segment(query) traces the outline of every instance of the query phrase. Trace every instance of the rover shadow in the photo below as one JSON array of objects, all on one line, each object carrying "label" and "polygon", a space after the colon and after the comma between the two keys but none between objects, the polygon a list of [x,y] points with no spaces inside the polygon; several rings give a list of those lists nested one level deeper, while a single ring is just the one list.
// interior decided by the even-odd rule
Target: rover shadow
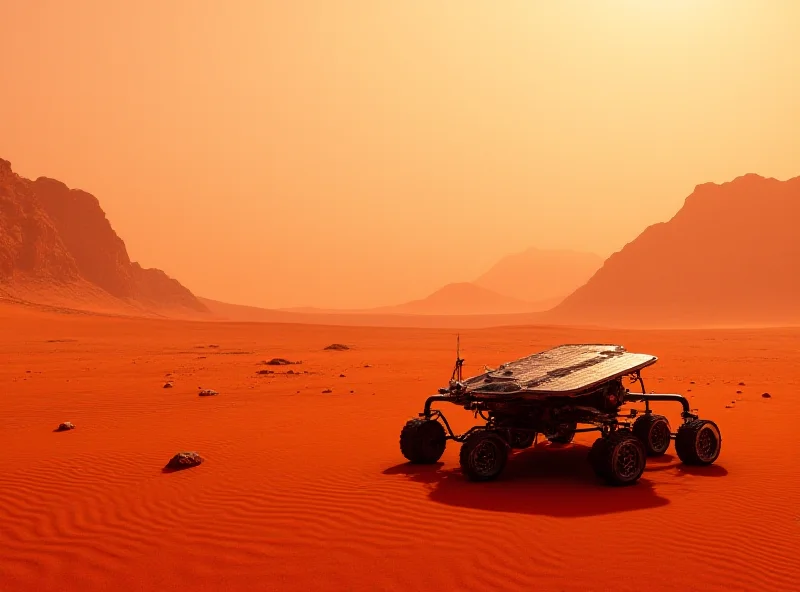
[{"label": "rover shadow", "polygon": [[617,488],[606,484],[594,474],[587,460],[589,448],[581,445],[558,446],[554,445],[540,445],[535,448],[515,453],[510,457],[505,470],[497,480],[485,483],[477,483],[466,480],[458,467],[444,468],[444,464],[426,465],[400,464],[385,470],[385,475],[400,475],[428,487],[430,500],[447,505],[492,511],[556,517],[582,517],[627,512],[669,505],[669,499],[658,495],[646,473],[636,484]]},{"label": "rover shadow", "polygon": [[658,457],[648,457],[644,475],[661,471],[673,471],[679,476],[686,474],[707,477],[719,477],[726,476],[728,472],[725,468],[719,465],[715,464],[707,466],[699,466],[685,465],[674,455],[669,453]]}]

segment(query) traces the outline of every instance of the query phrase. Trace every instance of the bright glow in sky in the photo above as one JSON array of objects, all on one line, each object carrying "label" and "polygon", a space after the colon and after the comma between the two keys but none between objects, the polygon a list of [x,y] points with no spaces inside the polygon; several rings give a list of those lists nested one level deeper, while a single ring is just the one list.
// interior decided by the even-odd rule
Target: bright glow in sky
[{"label": "bright glow in sky", "polygon": [[446,283],[473,279],[500,256],[530,247],[585,249],[606,255],[633,239],[646,225],[671,218],[695,185],[754,172],[783,179],[800,174],[800,3],[786,0],[448,1],[231,1],[223,3],[0,0],[0,152],[22,176],[51,176],[95,194],[135,260],[167,270],[199,295],[262,306],[304,305],[354,307],[388,304],[421,297]]}]

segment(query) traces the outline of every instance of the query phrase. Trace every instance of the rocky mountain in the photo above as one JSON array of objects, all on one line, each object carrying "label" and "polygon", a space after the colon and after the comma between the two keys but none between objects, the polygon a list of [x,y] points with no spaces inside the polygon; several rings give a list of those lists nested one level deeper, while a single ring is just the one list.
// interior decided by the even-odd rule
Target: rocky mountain
[{"label": "rocky mountain", "polygon": [[669,221],[651,226],[620,251],[611,256],[594,276],[552,311],[552,320],[636,326],[751,325],[800,324],[800,177],[785,181],[749,174],[723,184],[708,183],[697,186],[678,213]]},{"label": "rocky mountain", "polygon": [[155,311],[182,310],[204,313],[208,310],[189,290],[160,270],[144,268],[130,260],[124,242],[114,231],[98,201],[93,195],[77,189],[70,189],[59,181],[43,177],[30,181],[14,173],[9,162],[0,159],[0,291],[8,297],[34,300],[78,300],[82,307],[90,306],[93,300],[102,301],[104,309],[117,302],[123,310]]}]

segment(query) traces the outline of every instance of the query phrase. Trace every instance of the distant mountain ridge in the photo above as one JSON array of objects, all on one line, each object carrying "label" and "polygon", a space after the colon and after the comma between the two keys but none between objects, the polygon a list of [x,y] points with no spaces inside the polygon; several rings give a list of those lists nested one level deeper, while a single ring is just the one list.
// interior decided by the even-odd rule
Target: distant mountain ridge
[{"label": "distant mountain ridge", "polygon": [[782,181],[748,173],[724,184],[707,183],[698,185],[672,220],[650,226],[633,241],[611,256],[591,279],[562,302],[549,315],[553,320],[579,323],[590,322],[619,325],[658,326],[800,324],[800,177]]},{"label": "distant mountain ridge", "polygon": [[207,314],[207,308],[185,287],[159,269],[147,269],[130,260],[123,240],[115,233],[96,197],[84,191],[69,188],[62,182],[44,177],[31,181],[14,173],[8,161],[0,159],[0,293],[15,299],[75,301],[88,306],[94,298],[106,308],[119,304],[122,310],[183,310]]},{"label": "distant mountain ridge", "polygon": [[503,258],[475,280],[474,284],[501,294],[532,302],[549,302],[553,307],[586,282],[603,264],[603,258],[595,253],[567,250],[546,250],[535,248],[530,248],[524,251],[512,254]]}]

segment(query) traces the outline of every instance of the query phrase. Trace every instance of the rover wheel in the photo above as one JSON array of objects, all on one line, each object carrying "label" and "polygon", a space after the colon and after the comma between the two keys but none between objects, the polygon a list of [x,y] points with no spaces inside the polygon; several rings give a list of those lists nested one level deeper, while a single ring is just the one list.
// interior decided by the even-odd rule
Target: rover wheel
[{"label": "rover wheel", "polygon": [[472,481],[488,481],[496,478],[502,471],[506,465],[508,454],[508,446],[502,438],[495,433],[487,431],[479,431],[469,435],[462,445],[460,453],[460,465],[465,476]]},{"label": "rover wheel", "polygon": [[551,443],[564,444],[572,443],[577,427],[576,422],[566,422],[557,425],[550,431],[549,431],[544,434]]},{"label": "rover wheel", "polygon": [[664,454],[669,447],[671,439],[671,429],[668,421],[665,416],[650,414],[649,413],[639,417],[633,424],[633,433],[644,443],[648,456],[659,456]]},{"label": "rover wheel", "polygon": [[431,464],[437,462],[443,454],[446,444],[446,435],[443,427],[437,420],[419,418],[409,420],[402,429],[400,437],[400,448],[404,457],[411,462],[417,464]]},{"label": "rover wheel", "polygon": [[510,433],[509,443],[512,449],[525,449],[530,447],[534,442],[536,435],[536,433],[519,430],[511,430]]},{"label": "rover wheel", "polygon": [[721,435],[718,427],[713,421],[696,419],[685,423],[678,428],[676,438],[676,452],[683,463],[690,465],[709,465],[716,461],[721,451]]},{"label": "rover wheel", "polygon": [[605,445],[605,439],[601,437],[595,441],[590,449],[588,457],[589,463],[595,473],[599,477],[604,477],[603,466],[600,460],[602,454],[602,450]]},{"label": "rover wheel", "polygon": [[646,462],[646,450],[642,441],[627,430],[614,431],[607,436],[596,441],[590,453],[592,464],[596,473],[612,485],[626,485],[634,483],[640,478],[644,470]]}]

